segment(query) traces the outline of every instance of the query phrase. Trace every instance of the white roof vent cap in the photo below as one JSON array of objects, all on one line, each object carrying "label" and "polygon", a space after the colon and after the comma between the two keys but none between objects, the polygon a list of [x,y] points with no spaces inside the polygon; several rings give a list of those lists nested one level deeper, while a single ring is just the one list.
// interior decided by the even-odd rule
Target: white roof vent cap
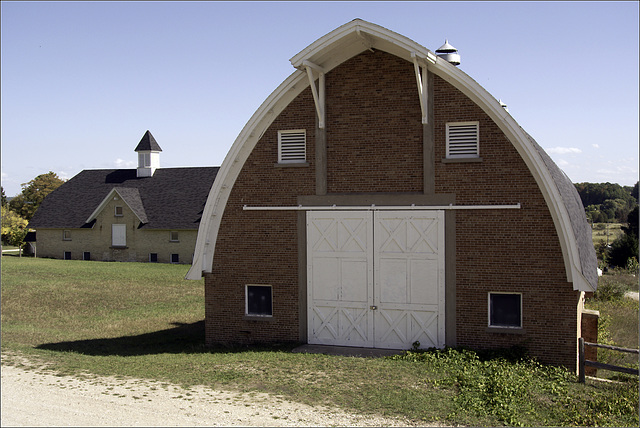
[{"label": "white roof vent cap", "polygon": [[458,53],[457,49],[450,44],[446,38],[444,43],[441,47],[436,50],[436,54],[448,62],[456,66],[460,64],[460,56]]}]

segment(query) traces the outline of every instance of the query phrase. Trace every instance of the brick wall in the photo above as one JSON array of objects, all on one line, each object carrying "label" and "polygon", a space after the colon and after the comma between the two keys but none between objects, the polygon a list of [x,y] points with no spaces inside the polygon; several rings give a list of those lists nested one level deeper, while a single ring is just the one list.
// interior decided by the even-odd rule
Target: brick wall
[{"label": "brick wall", "polygon": [[[434,80],[435,148],[435,183],[437,193],[456,193],[456,204],[522,204],[520,210],[493,210],[459,211],[456,218],[456,237],[457,345],[485,348],[500,346],[525,345],[544,362],[561,362],[571,367],[575,366],[577,339],[576,329],[579,295],[567,281],[561,250],[553,221],[540,190],[523,160],[495,123],[474,103],[448,83],[436,76]],[[481,162],[446,163],[441,161],[445,156],[445,123],[458,121],[479,121]],[[524,334],[493,333],[488,328],[488,293],[501,291],[522,293]]]},{"label": "brick wall", "polygon": [[[444,80],[434,77],[435,171],[426,171],[435,175],[435,193],[454,194],[457,204],[523,204],[520,210],[487,210],[459,211],[456,215],[456,251],[455,268],[457,345],[483,348],[501,346],[524,345],[543,361],[575,366],[579,296],[567,281],[561,251],[553,222],[537,184],[517,152],[500,130],[480,108]],[[234,186],[221,223],[212,272],[205,278],[207,342],[296,341],[300,339],[299,271],[307,266],[298,266],[297,214],[292,212],[242,211],[242,205],[295,205],[297,196],[315,193],[315,110],[311,94],[308,88],[284,110],[269,128],[251,153]],[[412,64],[386,53],[367,51],[343,63],[326,75],[327,117],[327,188],[329,193],[423,192],[424,175],[421,113]],[[523,293],[523,334],[496,333],[487,329],[488,295],[492,290]],[[480,162],[445,163],[445,123],[471,120],[480,122]],[[273,166],[277,161],[277,133],[278,129],[307,129],[309,166],[297,168],[280,168]],[[268,284],[273,286],[274,316],[272,321],[257,321],[244,319],[244,284]]]},{"label": "brick wall", "polygon": [[[297,195],[309,195],[315,193],[315,109],[310,89],[306,89],[273,122],[248,158],[235,184],[224,213],[217,242],[213,271],[205,277],[205,292],[206,340],[208,344],[235,342],[248,343],[269,341],[282,342],[299,340],[299,333],[297,221],[296,212],[254,211],[242,211],[243,205],[262,206],[295,205]],[[278,156],[278,130],[305,129],[307,137],[308,166],[294,167],[277,166]],[[254,320],[245,318],[245,288],[247,284],[272,285],[274,317],[270,319]]]}]

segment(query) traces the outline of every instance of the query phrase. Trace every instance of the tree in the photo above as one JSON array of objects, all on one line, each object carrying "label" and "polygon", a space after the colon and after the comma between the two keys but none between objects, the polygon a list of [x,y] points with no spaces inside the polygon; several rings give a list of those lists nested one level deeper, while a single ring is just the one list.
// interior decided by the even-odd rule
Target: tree
[{"label": "tree", "polygon": [[638,254],[638,240],[634,235],[628,234],[623,234],[612,243],[607,255],[607,260],[610,265],[618,267],[626,267],[628,260],[633,257],[637,260]]},{"label": "tree", "polygon": [[25,238],[28,232],[28,221],[20,216],[16,213],[7,207],[3,206],[1,208],[1,236],[2,242],[10,245],[17,246],[21,250]]},{"label": "tree", "polygon": [[31,219],[42,202],[47,195],[62,185],[65,181],[59,178],[55,172],[49,172],[38,176],[29,182],[21,184],[23,189],[21,194],[12,199],[9,204],[10,208],[22,217],[27,220]]},{"label": "tree", "polygon": [[7,199],[4,190],[2,186],[0,186],[1,194],[1,205],[2,207],[6,207],[7,205]]}]

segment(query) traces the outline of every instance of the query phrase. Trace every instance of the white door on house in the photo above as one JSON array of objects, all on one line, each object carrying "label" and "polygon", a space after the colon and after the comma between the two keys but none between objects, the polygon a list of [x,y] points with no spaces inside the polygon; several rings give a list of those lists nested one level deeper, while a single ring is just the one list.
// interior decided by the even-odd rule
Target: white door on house
[{"label": "white door on house", "polygon": [[122,247],[126,246],[126,224],[112,224],[112,247]]},{"label": "white door on house", "polygon": [[308,343],[399,349],[408,349],[418,340],[423,348],[444,346],[444,214],[440,211],[365,211],[361,212],[313,211],[307,213],[308,299]]}]

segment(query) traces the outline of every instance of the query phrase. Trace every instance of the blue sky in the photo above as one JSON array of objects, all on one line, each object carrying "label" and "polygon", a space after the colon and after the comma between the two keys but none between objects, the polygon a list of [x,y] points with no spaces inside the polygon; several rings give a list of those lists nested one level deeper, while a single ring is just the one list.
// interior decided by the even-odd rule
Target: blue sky
[{"label": "blue sky", "polygon": [[137,159],[133,150],[148,128],[162,147],[161,167],[219,166],[245,123],[265,99],[294,70],[288,59],[322,36],[357,17],[376,23],[435,51],[447,38],[462,56],[461,69],[508,106],[511,115],[545,149],[574,182],[612,182],[632,186],[638,179],[638,39],[639,2],[164,2],[1,2],[1,182],[8,197],[19,193],[20,185],[49,170],[69,179],[84,169],[135,168]]}]

